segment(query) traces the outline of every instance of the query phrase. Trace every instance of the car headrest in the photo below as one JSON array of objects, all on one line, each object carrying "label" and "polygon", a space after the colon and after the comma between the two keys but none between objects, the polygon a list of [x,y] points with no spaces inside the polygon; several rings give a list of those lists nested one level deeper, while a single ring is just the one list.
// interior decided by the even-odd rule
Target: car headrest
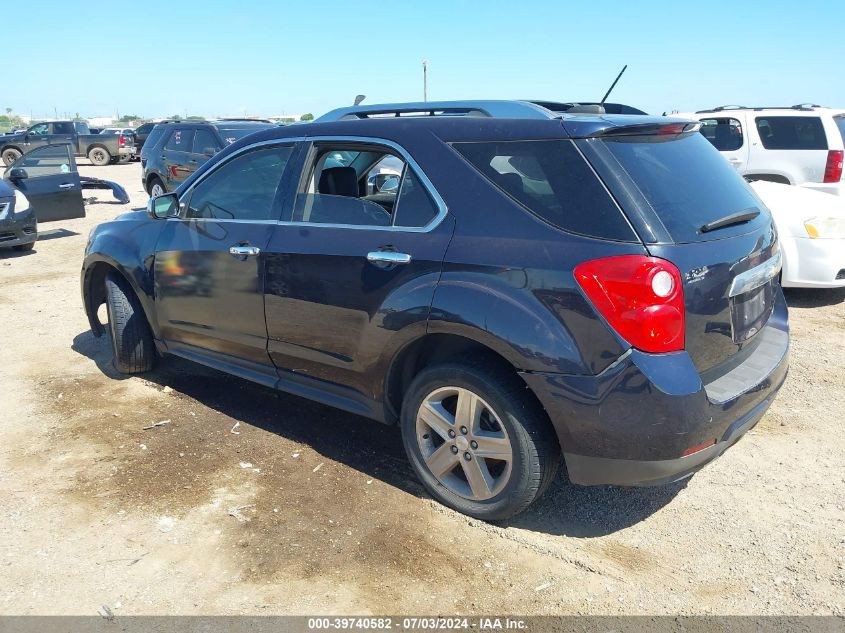
[{"label": "car headrest", "polygon": [[333,168],[323,169],[319,179],[318,192],[322,194],[326,194],[351,197],[358,197],[359,193],[357,178],[357,174],[354,168],[350,167],[331,167]]}]

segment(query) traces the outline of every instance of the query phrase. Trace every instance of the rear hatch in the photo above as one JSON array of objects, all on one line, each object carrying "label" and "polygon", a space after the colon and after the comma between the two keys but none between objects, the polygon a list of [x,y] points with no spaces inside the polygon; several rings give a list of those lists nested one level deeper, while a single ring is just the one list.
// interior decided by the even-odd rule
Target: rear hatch
[{"label": "rear hatch", "polygon": [[726,372],[753,351],[755,343],[772,313],[778,291],[777,276],[780,260],[775,229],[769,212],[750,187],[697,130],[697,125],[674,124],[641,127],[613,128],[598,137],[581,142],[645,243],[650,255],[671,261],[680,271],[683,282],[685,311],[685,347],[705,382]]}]

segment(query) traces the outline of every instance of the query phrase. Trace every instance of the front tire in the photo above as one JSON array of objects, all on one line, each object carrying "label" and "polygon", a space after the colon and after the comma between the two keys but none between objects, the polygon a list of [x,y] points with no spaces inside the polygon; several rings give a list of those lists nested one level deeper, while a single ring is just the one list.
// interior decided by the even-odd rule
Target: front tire
[{"label": "front tire", "polygon": [[22,156],[21,152],[14,148],[10,148],[2,151],[2,158],[5,165],[8,166],[15,162],[19,158]]},{"label": "front tire", "polygon": [[111,162],[112,158],[109,152],[104,148],[100,147],[96,147],[89,150],[88,155],[89,160],[96,166],[106,166]]},{"label": "front tire", "polygon": [[489,364],[468,364],[454,362],[426,368],[412,381],[404,399],[401,416],[403,442],[411,464],[428,491],[440,502],[460,512],[485,521],[503,520],[518,514],[540,497],[553,479],[560,462],[560,446],[545,413],[517,377],[505,370],[491,370]]},{"label": "front tire", "polygon": [[35,242],[29,242],[31,243],[15,245],[13,248],[13,250],[21,252],[22,251],[29,251],[34,250]]},{"label": "front tire", "polygon": [[110,335],[113,351],[113,363],[118,372],[125,374],[141,373],[152,369],[155,359],[155,349],[151,331],[137,297],[127,281],[115,272],[106,277],[106,298]]},{"label": "front tire", "polygon": [[149,193],[150,197],[155,197],[165,194],[166,190],[161,180],[157,176],[153,176],[150,180],[149,187]]}]

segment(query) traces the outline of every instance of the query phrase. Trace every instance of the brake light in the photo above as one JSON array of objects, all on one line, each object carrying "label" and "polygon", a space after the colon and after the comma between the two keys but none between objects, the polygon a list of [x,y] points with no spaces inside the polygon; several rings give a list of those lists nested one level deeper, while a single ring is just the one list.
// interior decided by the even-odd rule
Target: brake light
[{"label": "brake light", "polygon": [[121,134],[119,137],[118,141],[118,145],[122,147],[125,146],[125,137]]},{"label": "brake light", "polygon": [[824,175],[823,183],[834,183],[838,182],[842,179],[843,169],[843,163],[845,160],[845,151],[841,150],[829,150]]},{"label": "brake light", "polygon": [[685,317],[681,272],[669,261],[658,258],[634,255],[605,258],[584,262],[574,269],[575,279],[587,297],[614,330],[634,347],[643,351],[657,353],[676,351],[684,349]]}]

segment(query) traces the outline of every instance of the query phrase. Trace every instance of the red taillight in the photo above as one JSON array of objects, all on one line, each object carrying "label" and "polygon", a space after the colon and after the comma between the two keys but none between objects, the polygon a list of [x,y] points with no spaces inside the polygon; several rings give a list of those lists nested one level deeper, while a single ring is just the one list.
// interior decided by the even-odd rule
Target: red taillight
[{"label": "red taillight", "polygon": [[838,182],[842,179],[843,169],[843,163],[845,160],[845,151],[841,150],[829,150],[826,163],[823,183],[834,183]]},{"label": "red taillight", "polygon": [[118,141],[118,145],[122,147],[123,146],[125,146],[125,139],[123,135],[120,135]]},{"label": "red taillight", "polygon": [[574,269],[574,277],[586,295],[614,330],[634,347],[643,351],[655,353],[677,351],[684,349],[685,321],[682,280],[679,270],[669,261],[652,257],[632,255],[612,257],[584,262]]}]

